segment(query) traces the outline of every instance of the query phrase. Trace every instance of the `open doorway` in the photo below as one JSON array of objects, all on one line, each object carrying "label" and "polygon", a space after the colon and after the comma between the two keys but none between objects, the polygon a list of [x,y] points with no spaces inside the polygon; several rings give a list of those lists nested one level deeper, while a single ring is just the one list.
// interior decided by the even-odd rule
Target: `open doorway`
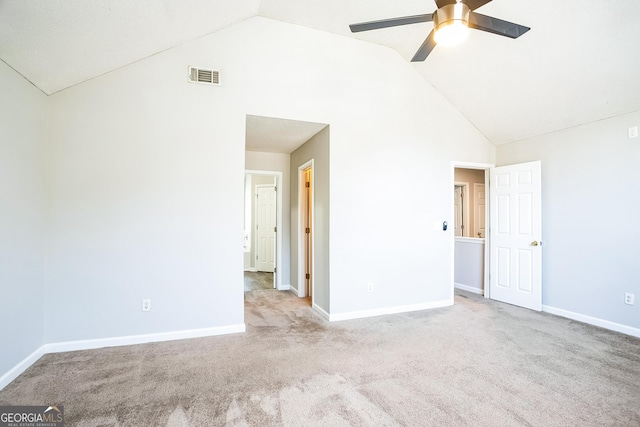
[{"label": "open doorway", "polygon": [[478,294],[485,295],[485,272],[486,202],[485,181],[486,169],[471,168],[454,166],[453,206],[454,210],[454,288],[463,290]]},{"label": "open doorway", "polygon": [[248,291],[279,288],[278,268],[280,263],[281,253],[281,238],[280,238],[282,210],[281,194],[278,190],[282,179],[281,173],[277,172],[253,171],[245,171],[245,189],[244,198],[245,202],[244,217],[244,290]]},{"label": "open doorway", "polygon": [[298,168],[299,184],[298,208],[299,216],[299,228],[298,232],[300,249],[299,254],[300,259],[299,262],[300,267],[298,283],[303,285],[298,288],[298,297],[310,297],[313,306],[314,273],[313,261],[314,257],[313,251],[314,233],[313,219],[314,205],[313,200],[314,190],[314,159],[310,160]]},{"label": "open doorway", "polygon": [[[541,161],[535,161],[524,163],[495,167],[491,165],[453,162],[452,187],[455,196],[455,179],[463,179],[455,175],[458,169],[479,170],[484,176],[485,183],[478,183],[474,192],[485,203],[477,202],[475,210],[468,210],[476,214],[474,230],[475,237],[454,237],[453,288],[461,289],[484,294],[485,297],[538,311],[542,310],[542,212]],[[476,280],[482,277],[482,289],[478,286],[467,288],[456,273],[474,270],[468,263],[461,262],[460,257],[463,251],[460,247],[463,242],[477,245],[475,259],[479,260],[482,253],[482,262],[476,263],[475,276]],[[452,202],[452,211],[456,210]]]},{"label": "open doorway", "polygon": [[[308,298],[308,302],[317,313],[328,320],[330,311],[329,238],[330,190],[329,180],[330,164],[329,148],[330,132],[329,125],[325,124],[277,118],[247,115],[245,141],[245,168],[246,172],[259,171],[280,171],[284,180],[277,184],[278,194],[277,272],[276,274],[277,290],[287,290],[299,297]],[[300,234],[302,218],[300,212],[301,188],[298,168],[310,162],[313,159],[308,199],[311,203],[310,227],[308,239],[305,233]],[[310,250],[305,253],[304,248],[306,243]],[[256,294],[272,294],[272,292],[257,292]],[[309,268],[303,267],[305,259]],[[244,254],[254,259],[255,255]],[[305,277],[309,274],[309,284]]]}]

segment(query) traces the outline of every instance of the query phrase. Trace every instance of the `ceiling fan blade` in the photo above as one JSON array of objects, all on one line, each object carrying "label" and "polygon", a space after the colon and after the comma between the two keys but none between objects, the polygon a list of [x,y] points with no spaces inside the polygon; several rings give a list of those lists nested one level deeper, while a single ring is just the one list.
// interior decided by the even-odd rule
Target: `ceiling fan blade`
[{"label": "ceiling fan blade", "polygon": [[435,0],[436,4],[438,8],[441,8],[447,5],[454,4],[458,1],[454,0]]},{"label": "ceiling fan blade", "polygon": [[426,22],[431,22],[433,19],[433,13],[427,14],[409,16],[389,19],[352,24],[349,26],[352,32],[358,32],[405,25],[410,24]]},{"label": "ceiling fan blade", "polygon": [[432,30],[414,56],[411,60],[411,62],[415,62],[424,61],[431,52],[435,48],[436,44],[434,37],[435,32]]},{"label": "ceiling fan blade", "polygon": [[469,28],[472,28],[503,36],[509,37],[515,39],[527,32],[530,28],[496,18],[484,15],[474,12],[470,12],[469,17]]},{"label": "ceiling fan blade", "polygon": [[471,11],[475,10],[488,3],[492,1],[493,0],[463,0],[462,2],[466,4],[469,8]]}]

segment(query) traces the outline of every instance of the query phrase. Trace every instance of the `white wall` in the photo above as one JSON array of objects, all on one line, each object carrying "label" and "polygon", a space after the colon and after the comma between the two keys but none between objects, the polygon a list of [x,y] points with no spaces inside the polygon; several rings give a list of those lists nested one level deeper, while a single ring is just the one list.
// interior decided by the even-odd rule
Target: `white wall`
[{"label": "white wall", "polygon": [[[638,261],[640,232],[636,219],[640,210],[640,139],[627,139],[627,127],[640,125],[640,112],[636,112],[498,147],[497,162],[502,165],[538,160],[542,161],[543,283],[543,305],[640,329],[640,306],[637,299],[640,294],[640,265]],[[623,303],[625,292],[636,293],[636,306],[628,306]]]},{"label": "white wall", "polygon": [[480,294],[484,294],[484,261],[485,241],[484,239],[464,237],[455,237],[454,276],[454,286],[460,289]]},{"label": "white wall", "polygon": [[[390,52],[379,60],[365,64],[353,89],[361,92],[346,102],[335,103],[341,114],[324,121],[331,124],[331,314],[339,318],[356,317],[453,303],[452,282],[453,226],[442,232],[442,221],[453,223],[452,212],[451,161],[494,163],[494,147],[456,110],[400,58]],[[357,55],[343,59],[345,65],[362,59]],[[368,282],[373,284],[373,292],[368,292]]]},{"label": "white wall", "polygon": [[47,133],[47,99],[43,94],[2,62],[0,62],[0,307],[0,377],[41,346],[44,340],[43,322],[45,274],[46,220],[45,165]]},{"label": "white wall", "polygon": [[[232,324],[242,321],[242,252],[229,250],[242,242],[242,177],[244,150],[244,119],[249,114],[331,124],[331,278],[331,311],[339,312],[451,299],[450,281],[452,240],[443,231],[434,231],[432,223],[451,219],[450,163],[453,159],[480,162],[493,161],[494,148],[393,50],[263,18],[253,18],[235,26],[54,95],[52,125],[53,161],[52,251],[51,296],[74,295],[75,301],[61,301],[61,308],[48,316],[47,340],[63,340]],[[222,69],[222,87],[187,84],[184,75],[188,64]],[[142,314],[139,309],[140,298],[155,300],[153,313]],[[430,272],[424,283],[415,283],[415,268]],[[364,293],[365,282],[376,282],[376,293]],[[88,318],[92,321],[78,324],[77,318]]]},{"label": "white wall", "polygon": [[300,226],[299,215],[300,195],[298,169],[303,165],[313,159],[312,192],[313,205],[312,218],[313,229],[312,238],[312,257],[313,261],[312,270],[312,284],[313,304],[321,308],[326,313],[330,313],[330,174],[330,129],[328,125],[291,154],[291,249],[291,281],[294,288],[299,291],[306,285],[299,282],[300,268],[304,269],[304,265],[300,266],[299,257],[304,255],[304,250],[300,248],[298,231]]},{"label": "white wall", "polygon": [[[205,46],[189,50],[185,47],[161,54],[51,96],[51,178],[50,182],[51,210],[50,284],[47,290],[46,341],[53,342],[232,326],[243,324],[243,187],[245,114],[232,102],[233,82],[220,88],[186,83],[187,64],[210,65],[216,56]],[[152,311],[144,314],[140,308],[142,298],[152,299]]]},{"label": "white wall", "polygon": [[[450,161],[490,162],[494,161],[494,148],[402,58],[391,49],[272,20],[256,17],[51,96],[50,265],[45,340],[51,342],[235,325],[243,322],[242,273],[244,136],[246,114],[331,124],[331,311],[339,312],[451,300],[451,258],[453,239],[434,225],[451,219]],[[213,87],[186,83],[187,65],[222,69],[222,87]],[[141,313],[140,299],[152,298],[153,312]],[[429,272],[424,282],[415,282],[415,271]],[[377,291],[366,294],[366,281],[374,281]]]}]

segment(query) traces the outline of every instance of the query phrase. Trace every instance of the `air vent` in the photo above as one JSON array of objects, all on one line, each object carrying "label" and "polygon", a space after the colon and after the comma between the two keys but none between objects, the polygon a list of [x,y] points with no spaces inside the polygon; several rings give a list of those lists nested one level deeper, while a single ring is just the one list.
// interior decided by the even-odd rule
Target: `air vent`
[{"label": "air vent", "polygon": [[205,69],[193,67],[189,66],[189,81],[193,83],[199,83],[213,85],[220,85],[220,70]]}]

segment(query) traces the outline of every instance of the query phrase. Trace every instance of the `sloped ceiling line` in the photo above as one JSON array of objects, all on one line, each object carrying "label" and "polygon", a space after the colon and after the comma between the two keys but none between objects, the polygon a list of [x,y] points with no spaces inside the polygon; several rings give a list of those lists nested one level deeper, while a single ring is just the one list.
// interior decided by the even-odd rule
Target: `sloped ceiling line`
[{"label": "sloped ceiling line", "polygon": [[475,30],[460,47],[435,49],[425,62],[410,64],[409,60],[432,28],[431,22],[352,34],[347,26],[352,23],[432,12],[436,5],[430,1],[343,0],[244,0],[142,0],[134,2],[122,0],[48,0],[44,2],[0,0],[0,58],[46,94],[53,93],[256,16],[278,20],[283,25],[293,24],[393,48],[474,125],[493,143],[497,145],[640,110],[640,57],[637,53],[640,36],[640,1],[595,2],[585,9],[583,0],[552,1],[494,0],[478,9],[481,13],[529,26],[533,29],[515,41]]}]

